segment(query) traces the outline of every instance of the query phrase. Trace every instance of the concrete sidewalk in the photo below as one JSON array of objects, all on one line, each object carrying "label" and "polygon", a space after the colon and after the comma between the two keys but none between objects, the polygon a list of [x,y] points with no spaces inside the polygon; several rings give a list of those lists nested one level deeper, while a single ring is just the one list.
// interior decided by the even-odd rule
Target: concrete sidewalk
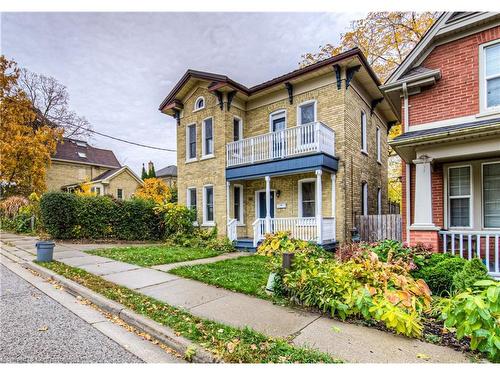
[{"label": "concrete sidewalk", "polygon": [[[182,278],[156,269],[145,268],[84,253],[78,246],[58,245],[56,249],[55,258],[66,264],[84,269],[114,283],[124,286],[177,307],[183,308],[195,315],[237,327],[250,327],[269,336],[291,337],[296,345],[302,345],[315,348],[349,362],[376,363],[412,363],[425,362],[446,363],[469,362],[467,356],[450,348],[436,345],[353,324],[344,323],[318,314],[276,305],[264,300],[218,288],[199,282]],[[10,235],[6,240],[2,233],[2,239],[15,246],[5,248],[10,252],[24,251],[33,258],[34,248],[28,248],[32,241],[21,236]]]}]

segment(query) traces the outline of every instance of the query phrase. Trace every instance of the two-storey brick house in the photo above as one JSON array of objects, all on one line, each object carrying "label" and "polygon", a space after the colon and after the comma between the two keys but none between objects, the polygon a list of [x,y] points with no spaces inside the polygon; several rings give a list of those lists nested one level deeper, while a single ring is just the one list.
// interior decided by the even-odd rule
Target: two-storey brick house
[{"label": "two-storey brick house", "polygon": [[404,125],[404,133],[392,141],[391,145],[403,159],[403,205],[404,240],[412,244],[422,242],[433,246],[436,251],[449,251],[469,258],[475,255],[481,257],[494,273],[499,274],[500,202],[500,14],[485,12],[451,12],[442,14],[400,66],[389,78],[382,88],[395,105],[399,105],[398,115]]},{"label": "two-storey brick house", "polygon": [[254,247],[266,232],[289,230],[294,236],[328,245],[349,239],[355,215],[387,213],[387,160],[388,152],[387,135],[388,123],[396,120],[393,108],[379,89],[379,81],[359,49],[354,49],[249,88],[223,75],[188,70],[160,105],[160,111],[177,119],[178,201],[196,209],[199,223],[204,228],[217,225],[219,233],[238,240],[239,246]]}]

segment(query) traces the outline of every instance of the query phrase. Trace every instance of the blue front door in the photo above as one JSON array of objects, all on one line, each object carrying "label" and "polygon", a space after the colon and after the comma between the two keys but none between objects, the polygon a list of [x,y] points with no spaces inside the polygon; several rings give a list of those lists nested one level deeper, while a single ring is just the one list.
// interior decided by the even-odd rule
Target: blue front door
[{"label": "blue front door", "polygon": [[[258,205],[258,218],[265,218],[266,216],[266,193],[264,192],[259,192],[258,195],[259,202]],[[270,197],[270,217],[274,219],[274,193],[272,190]]]}]

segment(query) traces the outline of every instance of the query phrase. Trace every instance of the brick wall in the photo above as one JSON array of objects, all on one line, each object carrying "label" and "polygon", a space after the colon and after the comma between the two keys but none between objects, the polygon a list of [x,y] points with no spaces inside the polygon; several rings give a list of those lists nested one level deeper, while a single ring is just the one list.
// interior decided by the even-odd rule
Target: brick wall
[{"label": "brick wall", "polygon": [[111,168],[97,167],[83,164],[79,164],[66,162],[52,161],[51,166],[47,169],[46,180],[47,191],[60,191],[62,186],[84,182],[86,179],[89,180],[109,170]]},{"label": "brick wall", "polygon": [[420,65],[432,69],[440,69],[442,76],[435,86],[423,89],[421,93],[409,97],[410,110],[409,112],[411,126],[442,120],[477,114],[479,110],[479,45],[496,39],[500,38],[500,26],[492,28],[436,47]]},{"label": "brick wall", "polygon": [[124,171],[112,179],[111,179],[109,183],[104,190],[104,194],[110,194],[117,198],[117,189],[123,189],[123,199],[130,199],[140,185],[136,179],[130,175],[129,171]]}]

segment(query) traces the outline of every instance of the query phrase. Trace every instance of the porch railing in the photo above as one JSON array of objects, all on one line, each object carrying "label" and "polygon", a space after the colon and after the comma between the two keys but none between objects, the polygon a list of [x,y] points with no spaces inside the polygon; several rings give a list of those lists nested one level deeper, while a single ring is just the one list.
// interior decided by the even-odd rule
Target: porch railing
[{"label": "porch railing", "polygon": [[[303,218],[294,217],[290,218],[271,218],[269,222],[270,227],[268,231],[272,233],[283,231],[291,232],[291,237],[307,241],[314,241],[320,243],[334,241],[336,232],[335,229],[335,218],[331,217],[321,218],[321,238],[319,238],[317,220],[315,217],[311,218]],[[254,221],[253,225],[254,237],[253,235],[254,246],[257,246],[258,242],[264,238],[267,231],[266,218],[261,218]]]},{"label": "porch railing", "polygon": [[475,256],[481,259],[489,271],[490,275],[496,278],[500,278],[500,231],[476,231],[439,231],[443,242],[443,252],[452,254],[470,260]]},{"label": "porch railing", "polygon": [[311,153],[324,153],[333,156],[335,155],[335,134],[333,130],[326,125],[320,122],[314,122],[307,124],[293,127],[274,132],[252,137],[229,143],[226,147],[227,155],[227,167],[257,163],[277,159],[281,159]]},{"label": "porch railing", "polygon": [[230,241],[233,241],[237,240],[237,219],[232,219],[228,221],[227,228],[227,236]]}]

